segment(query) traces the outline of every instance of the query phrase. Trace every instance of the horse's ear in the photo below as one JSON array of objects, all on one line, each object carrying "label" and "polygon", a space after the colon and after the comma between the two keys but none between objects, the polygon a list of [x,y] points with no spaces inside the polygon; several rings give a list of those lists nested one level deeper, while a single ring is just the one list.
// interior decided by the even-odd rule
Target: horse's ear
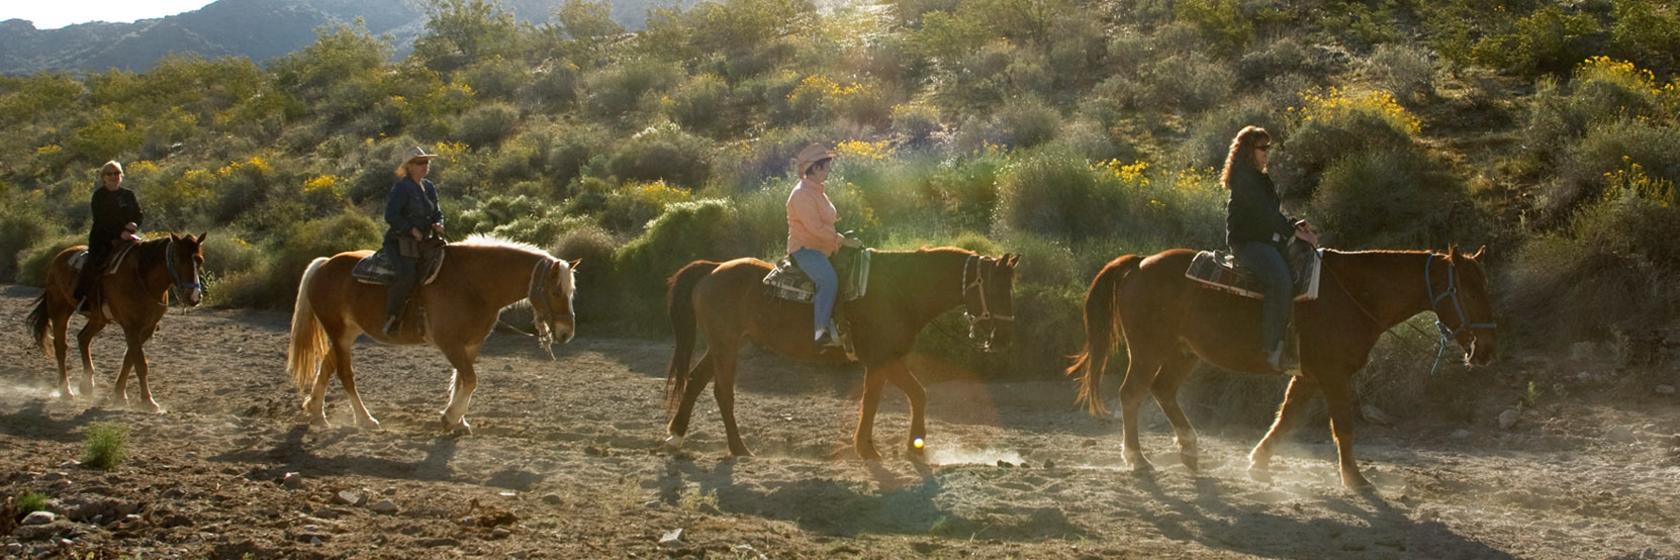
[{"label": "horse's ear", "polygon": [[1449,244],[1449,247],[1447,253],[1448,260],[1451,261],[1457,260],[1461,253],[1456,244]]},{"label": "horse's ear", "polygon": [[1480,260],[1485,253],[1487,246],[1484,244],[1478,248],[1475,252],[1469,255],[1468,258],[1472,260]]},{"label": "horse's ear", "polygon": [[181,239],[180,238],[176,233],[172,232],[170,234],[170,239],[173,241],[178,241]]},{"label": "horse's ear", "polygon": [[202,243],[206,241],[207,235],[207,231],[202,231],[197,237],[197,242]]},{"label": "horse's ear", "polygon": [[1018,264],[1021,256],[1017,254],[1010,253],[1005,255],[1006,261],[1007,266],[1012,269],[1016,268]]},{"label": "horse's ear", "polygon": [[581,264],[582,258],[569,261],[569,264],[572,270],[575,272]]}]

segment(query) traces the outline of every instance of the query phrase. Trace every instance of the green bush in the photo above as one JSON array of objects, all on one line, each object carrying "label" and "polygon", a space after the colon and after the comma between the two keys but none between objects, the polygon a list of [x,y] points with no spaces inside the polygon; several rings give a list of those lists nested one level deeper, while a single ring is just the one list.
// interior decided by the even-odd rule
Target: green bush
[{"label": "green bush", "polygon": [[1417,96],[1432,93],[1435,67],[1428,51],[1418,47],[1406,45],[1383,44],[1378,46],[1367,61],[1365,71],[1378,85],[1402,99],[1412,99]]},{"label": "green bush", "polygon": [[1174,161],[1181,165],[1197,168],[1222,168],[1229,151],[1231,141],[1243,127],[1253,125],[1272,131],[1280,131],[1282,109],[1267,104],[1264,100],[1256,98],[1246,98],[1205,112],[1190,126],[1185,140],[1180,143],[1175,153]]},{"label": "green bush", "polygon": [[1136,96],[1139,107],[1150,110],[1198,112],[1218,105],[1231,95],[1237,80],[1236,72],[1227,63],[1196,51],[1189,51],[1170,55],[1144,67],[1138,79]]},{"label": "green bush", "polygon": [[1304,106],[1291,114],[1293,118],[1280,152],[1274,152],[1274,174],[1288,180],[1280,181],[1280,189],[1288,191],[1292,185],[1310,190],[1321,172],[1340,158],[1361,152],[1405,150],[1413,149],[1413,137],[1420,132],[1420,123],[1387,92],[1372,90],[1345,92],[1336,88],[1322,95],[1306,94]]},{"label": "green bush", "polygon": [[1292,37],[1285,37],[1272,42],[1263,48],[1243,53],[1236,66],[1236,75],[1246,83],[1258,83],[1282,74],[1323,74],[1329,69],[1327,64],[1316,55],[1311,48]]},{"label": "green bush", "polygon": [[1463,184],[1455,177],[1441,170],[1446,166],[1412,150],[1374,150],[1354,154],[1338,160],[1323,173],[1311,202],[1309,215],[1324,233],[1326,243],[1343,248],[1402,248],[1439,247],[1461,239],[1475,239],[1480,232],[1470,231],[1471,225],[1485,223],[1485,217],[1478,215]]},{"label": "green bush", "polygon": [[598,323],[609,324],[618,314],[620,292],[614,278],[614,251],[621,245],[611,234],[601,227],[593,225],[581,225],[562,233],[550,253],[562,259],[580,261],[576,271],[578,294],[574,301],[579,322],[591,324]]},{"label": "green bush", "polygon": [[691,78],[673,90],[664,109],[667,116],[684,128],[714,137],[724,137],[733,130],[740,120],[729,111],[730,93],[728,85],[720,78],[712,74],[701,74]]},{"label": "green bush", "polygon": [[970,118],[959,130],[954,141],[957,148],[962,151],[974,151],[989,145],[1013,148],[1029,148],[1045,144],[1055,139],[1061,127],[1061,115],[1056,109],[1039,100],[1024,100],[1004,105],[989,119]]},{"label": "green bush", "polygon": [[454,127],[453,138],[475,147],[487,147],[499,145],[501,141],[513,133],[519,123],[520,113],[517,107],[503,102],[484,104],[474,108],[459,117]]},{"label": "green bush", "polygon": [[35,492],[27,492],[17,497],[15,503],[17,513],[24,515],[38,511],[48,511],[50,506],[51,499],[47,496],[43,494]]},{"label": "green bush", "polygon": [[222,281],[218,291],[229,305],[280,309],[289,308],[295,300],[298,283],[309,262],[318,257],[330,257],[341,252],[379,248],[385,227],[366,215],[355,211],[346,211],[337,215],[296,224],[289,228],[276,244],[246,272],[234,273]]},{"label": "green bush", "polygon": [[474,63],[456,72],[456,79],[471,87],[477,99],[484,100],[510,100],[514,94],[531,76],[522,61],[509,60],[498,55]]},{"label": "green bush", "polygon": [[613,174],[623,180],[664,181],[691,188],[702,187],[710,177],[710,157],[711,143],[703,138],[687,133],[675,125],[667,124],[645,129],[624,142],[618,151],[611,156],[609,166]]},{"label": "green bush", "polygon": [[124,426],[112,423],[92,423],[84,431],[84,453],[81,463],[86,466],[102,470],[110,470],[122,462],[126,455],[126,444],[128,429]]},{"label": "green bush", "polygon": [[1099,238],[1111,235],[1116,231],[1115,223],[1124,212],[1116,185],[1102,180],[1083,159],[1061,150],[1044,150],[1028,154],[1004,168],[997,179],[999,223],[1010,230],[1039,235],[1069,243],[1088,238]]},{"label": "green bush", "polygon": [[531,75],[522,77],[528,81],[524,86],[523,96],[532,104],[538,105],[550,112],[556,112],[573,107],[577,103],[579,78],[577,66],[567,61],[548,61],[536,69]]},{"label": "green bush", "polygon": [[15,281],[20,275],[20,262],[25,251],[48,238],[63,234],[63,229],[50,221],[36,210],[38,206],[34,204],[24,204],[20,197],[15,197],[10,200],[5,208],[0,210],[0,281]]},{"label": "green bush", "polygon": [[929,142],[935,133],[940,132],[943,128],[938,109],[926,104],[913,103],[894,106],[891,113],[892,131],[901,137],[906,144],[917,145]]},{"label": "green bush", "polygon": [[1613,24],[1610,31],[1610,48],[1625,58],[1639,61],[1648,66],[1674,70],[1680,56],[1680,10],[1676,10],[1672,3],[1656,2],[1649,0],[1612,0]]},{"label": "green bush", "polygon": [[65,249],[77,245],[85,245],[87,241],[86,234],[67,234],[41,240],[19,253],[18,264],[14,278],[17,283],[37,287],[44,287],[47,268],[53,258]]},{"label": "green bush", "polygon": [[666,279],[691,261],[699,259],[722,260],[755,255],[764,242],[747,238],[736,208],[726,200],[710,199],[668,205],[663,213],[651,223],[643,234],[622,247],[615,256],[614,264],[624,296],[620,302],[621,316],[639,331],[650,334],[668,332],[669,326],[664,307]]},{"label": "green bush", "polygon": [[673,86],[678,78],[687,74],[676,64],[641,59],[604,67],[584,76],[584,107],[588,114],[614,118],[621,117],[638,108],[644,95],[665,90]]},{"label": "green bush", "polygon": [[1591,125],[1582,139],[1567,146],[1557,166],[1554,181],[1545,187],[1536,207],[1542,226],[1570,216],[1583,202],[1597,198],[1603,190],[1605,174],[1628,168],[1630,164],[1639,166],[1654,178],[1671,181],[1680,180],[1680,128],[1655,124],[1647,120],[1616,120]]},{"label": "green bush", "polygon": [[1541,7],[1516,21],[1508,32],[1488,34],[1475,43],[1470,55],[1476,62],[1518,75],[1532,75],[1565,71],[1577,62],[1593,54],[1597,37],[1603,31],[1595,17],[1589,14],[1566,12],[1564,8],[1549,5]]}]

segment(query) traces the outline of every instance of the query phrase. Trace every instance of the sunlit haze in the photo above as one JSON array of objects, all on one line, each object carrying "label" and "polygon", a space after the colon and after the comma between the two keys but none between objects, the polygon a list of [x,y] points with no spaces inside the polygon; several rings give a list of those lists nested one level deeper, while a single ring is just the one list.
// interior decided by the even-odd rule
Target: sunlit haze
[{"label": "sunlit haze", "polygon": [[157,18],[194,10],[209,4],[212,0],[149,0],[141,2],[106,0],[62,0],[52,1],[11,0],[0,3],[0,20],[19,19],[30,20],[37,29],[58,28],[73,24],[96,21],[117,22],[132,22],[140,19]]}]

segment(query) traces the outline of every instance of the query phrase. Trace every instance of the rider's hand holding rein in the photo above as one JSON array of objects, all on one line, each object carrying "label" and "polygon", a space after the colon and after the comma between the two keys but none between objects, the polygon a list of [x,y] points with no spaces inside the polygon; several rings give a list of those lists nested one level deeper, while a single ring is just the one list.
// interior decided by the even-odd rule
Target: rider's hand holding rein
[{"label": "rider's hand holding rein", "polygon": [[1304,218],[1295,222],[1295,237],[1304,241],[1316,248],[1319,246],[1319,239],[1318,234]]}]

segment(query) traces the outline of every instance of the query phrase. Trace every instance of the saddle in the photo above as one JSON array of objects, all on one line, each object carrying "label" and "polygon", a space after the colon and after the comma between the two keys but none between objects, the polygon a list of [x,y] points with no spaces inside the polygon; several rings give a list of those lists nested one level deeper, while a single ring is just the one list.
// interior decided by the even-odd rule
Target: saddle
[{"label": "saddle", "polygon": [[[1248,298],[1264,299],[1262,283],[1246,269],[1238,267],[1234,256],[1224,251],[1202,251],[1194,256],[1184,276],[1208,287]],[[1319,293],[1322,256],[1322,250],[1316,250],[1306,243],[1296,239],[1289,245],[1286,256],[1293,274],[1294,298],[1297,302],[1315,300]]]},{"label": "saddle", "polygon": [[[110,275],[116,272],[126,257],[138,243],[129,242],[115,244],[111,255],[107,260],[104,275]],[[84,268],[90,253],[84,249],[70,256],[68,263],[72,270],[79,272]]]},{"label": "saddle", "polygon": [[[352,271],[352,277],[359,282],[372,285],[389,285],[397,279],[391,256],[383,248],[357,262]],[[428,285],[434,281],[442,267],[446,253],[445,248],[447,243],[440,239],[430,238],[420,242],[420,258],[419,267],[420,285]]]},{"label": "saddle", "polygon": [[[843,247],[829,259],[834,264],[840,283],[837,303],[857,300],[867,295],[871,258],[874,250]],[[787,256],[781,259],[772,271],[764,277],[763,282],[769,295],[775,298],[798,303],[811,303],[815,297],[815,284],[791,257]],[[829,347],[842,349],[848,357],[855,359],[855,350],[849,328],[849,323],[843,316],[843,306],[836,305],[828,327],[838,345]]]}]

